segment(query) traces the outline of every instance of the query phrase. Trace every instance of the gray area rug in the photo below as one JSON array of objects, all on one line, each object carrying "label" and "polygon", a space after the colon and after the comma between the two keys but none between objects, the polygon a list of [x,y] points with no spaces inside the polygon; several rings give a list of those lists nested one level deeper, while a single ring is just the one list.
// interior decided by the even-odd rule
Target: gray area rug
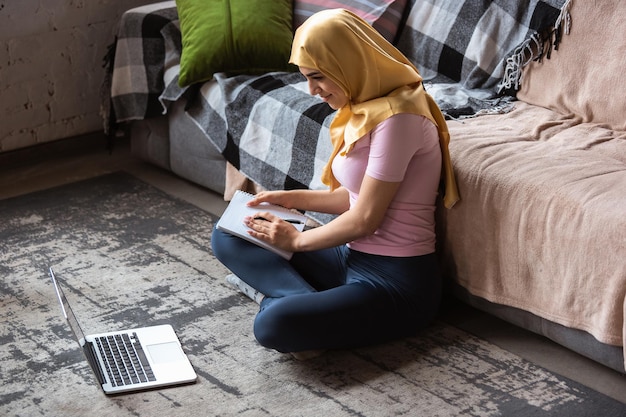
[{"label": "gray area rug", "polygon": [[[0,307],[3,319],[0,329],[0,415],[13,416],[195,416],[624,416],[624,405],[442,322],[414,337],[384,345],[349,351],[332,352],[304,363],[257,345],[250,329],[257,306],[224,282],[228,271],[211,256],[210,235],[215,218],[200,209],[168,195],[124,173],[117,173],[11,199],[0,201]],[[46,269],[52,265],[65,283],[66,293],[87,333],[167,323],[172,323],[199,377],[196,384],[111,397],[104,396],[61,315]]]}]

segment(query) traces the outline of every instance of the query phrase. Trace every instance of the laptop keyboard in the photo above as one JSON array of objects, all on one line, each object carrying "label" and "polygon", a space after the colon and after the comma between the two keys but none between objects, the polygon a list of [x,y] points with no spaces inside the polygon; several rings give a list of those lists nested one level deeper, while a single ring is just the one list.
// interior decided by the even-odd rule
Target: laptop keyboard
[{"label": "laptop keyboard", "polygon": [[95,342],[105,363],[105,369],[113,386],[123,386],[156,380],[136,333],[132,333],[132,337],[127,334],[120,334],[95,338]]}]

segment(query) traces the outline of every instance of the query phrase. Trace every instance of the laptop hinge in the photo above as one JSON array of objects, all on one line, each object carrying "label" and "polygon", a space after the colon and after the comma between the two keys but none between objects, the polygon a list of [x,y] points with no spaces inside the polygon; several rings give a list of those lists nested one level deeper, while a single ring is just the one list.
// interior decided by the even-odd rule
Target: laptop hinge
[{"label": "laptop hinge", "polygon": [[102,370],[97,359],[96,352],[95,354],[93,343],[91,342],[85,341],[83,348],[84,353],[98,380],[101,385],[105,384],[108,381],[106,381]]}]

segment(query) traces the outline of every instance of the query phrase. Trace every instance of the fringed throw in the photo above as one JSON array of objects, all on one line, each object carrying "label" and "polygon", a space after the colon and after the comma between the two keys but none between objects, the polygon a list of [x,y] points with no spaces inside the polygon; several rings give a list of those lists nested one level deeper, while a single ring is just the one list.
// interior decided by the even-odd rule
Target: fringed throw
[{"label": "fringed throw", "polygon": [[530,37],[517,47],[506,61],[504,77],[498,87],[498,93],[508,90],[518,91],[521,85],[523,77],[523,68],[533,61],[540,61],[545,57],[549,60],[553,47],[556,51],[564,33],[569,34],[571,23],[571,16],[569,12],[572,0],[566,0],[555,20],[552,10],[541,8],[536,9],[532,19],[540,22],[537,29],[532,33]]}]

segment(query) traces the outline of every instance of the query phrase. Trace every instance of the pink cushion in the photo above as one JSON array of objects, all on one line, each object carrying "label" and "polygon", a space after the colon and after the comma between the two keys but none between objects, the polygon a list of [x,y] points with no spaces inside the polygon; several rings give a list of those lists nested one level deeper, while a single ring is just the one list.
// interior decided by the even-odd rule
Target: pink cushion
[{"label": "pink cushion", "polygon": [[626,2],[619,0],[605,0],[600,2],[596,1],[576,1],[572,3],[571,14],[572,25],[570,35],[564,34],[558,50],[552,52],[551,58],[538,63],[533,62],[524,71],[522,86],[517,98],[529,103],[545,107],[566,115],[573,114],[581,118],[585,122],[602,123],[615,130],[626,130],[626,34],[623,23],[626,12]]},{"label": "pink cushion", "polygon": [[353,12],[368,22],[384,36],[388,41],[393,43],[407,2],[406,0],[381,0],[374,2],[359,0],[294,0],[294,20],[293,22],[294,30],[298,27],[309,17],[316,12],[327,9],[343,8]]}]

